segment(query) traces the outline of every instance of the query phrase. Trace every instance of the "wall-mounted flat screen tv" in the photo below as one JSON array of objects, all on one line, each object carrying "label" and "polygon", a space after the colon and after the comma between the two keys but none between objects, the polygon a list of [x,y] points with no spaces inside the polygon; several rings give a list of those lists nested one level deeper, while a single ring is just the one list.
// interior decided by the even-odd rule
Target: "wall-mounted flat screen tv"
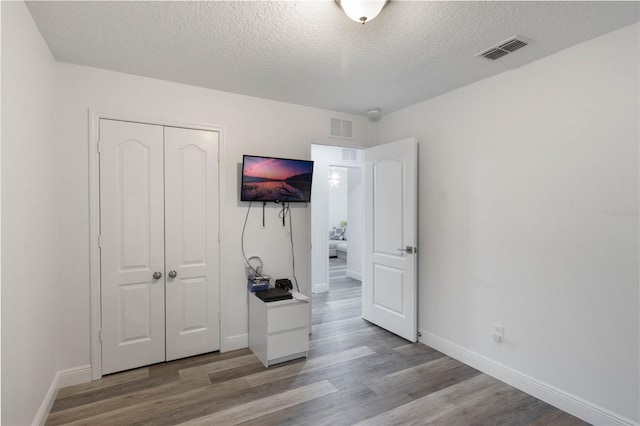
[{"label": "wall-mounted flat screen tv", "polygon": [[241,201],[282,202],[310,202],[313,171],[313,161],[245,155],[243,156],[242,179],[240,194]]}]

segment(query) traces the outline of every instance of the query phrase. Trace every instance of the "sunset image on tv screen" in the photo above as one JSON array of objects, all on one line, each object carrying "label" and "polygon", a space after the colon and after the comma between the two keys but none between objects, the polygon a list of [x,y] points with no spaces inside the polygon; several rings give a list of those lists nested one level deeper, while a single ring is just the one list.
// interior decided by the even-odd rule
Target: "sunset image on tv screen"
[{"label": "sunset image on tv screen", "polygon": [[301,202],[306,202],[310,201],[313,161],[248,156],[244,156],[241,195],[241,201]]}]

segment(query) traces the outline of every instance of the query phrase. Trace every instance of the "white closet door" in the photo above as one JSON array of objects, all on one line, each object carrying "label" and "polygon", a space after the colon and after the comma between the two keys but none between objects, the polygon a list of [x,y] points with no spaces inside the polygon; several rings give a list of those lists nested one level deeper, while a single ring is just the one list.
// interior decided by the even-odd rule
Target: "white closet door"
[{"label": "white closet door", "polygon": [[165,127],[165,193],[166,247],[166,361],[212,351],[219,349],[219,301],[218,186],[218,132]]},{"label": "white closet door", "polygon": [[[102,373],[106,374],[164,361],[165,354],[164,223],[163,181],[163,127],[102,119],[100,125],[101,278],[102,322]],[[153,278],[154,273],[162,274],[161,278]]]}]

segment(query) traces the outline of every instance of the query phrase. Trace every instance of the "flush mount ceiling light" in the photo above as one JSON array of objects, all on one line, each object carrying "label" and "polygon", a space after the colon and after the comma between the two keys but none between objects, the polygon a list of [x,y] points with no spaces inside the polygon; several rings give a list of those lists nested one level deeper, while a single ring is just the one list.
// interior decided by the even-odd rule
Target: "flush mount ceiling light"
[{"label": "flush mount ceiling light", "polygon": [[379,108],[372,108],[368,110],[367,113],[369,117],[369,121],[373,122],[377,122],[380,119],[381,115],[381,109]]},{"label": "flush mount ceiling light", "polygon": [[380,12],[386,4],[388,0],[336,0],[336,3],[338,3],[349,18],[357,22],[364,24],[374,19]]}]

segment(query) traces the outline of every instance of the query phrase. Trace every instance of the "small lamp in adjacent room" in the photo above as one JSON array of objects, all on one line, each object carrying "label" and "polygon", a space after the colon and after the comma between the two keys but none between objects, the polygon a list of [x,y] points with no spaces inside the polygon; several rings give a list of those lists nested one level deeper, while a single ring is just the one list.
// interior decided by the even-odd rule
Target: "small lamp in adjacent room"
[{"label": "small lamp in adjacent room", "polygon": [[370,21],[376,17],[387,3],[387,0],[336,0],[348,17],[356,22],[359,22],[363,24]]}]

